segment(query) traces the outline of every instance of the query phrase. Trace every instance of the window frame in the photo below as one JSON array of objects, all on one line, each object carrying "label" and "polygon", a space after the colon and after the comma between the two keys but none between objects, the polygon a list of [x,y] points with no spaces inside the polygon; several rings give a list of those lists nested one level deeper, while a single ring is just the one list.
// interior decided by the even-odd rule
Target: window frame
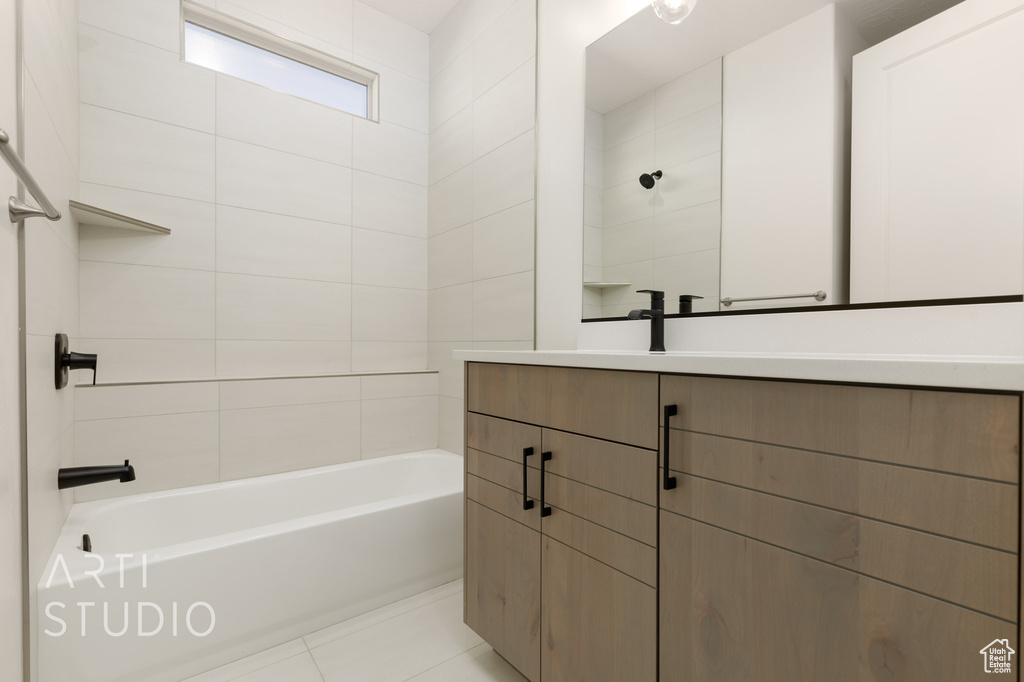
[{"label": "window frame", "polygon": [[179,55],[181,61],[229,77],[263,87],[276,92],[331,108],[359,118],[365,118],[360,114],[340,109],[259,83],[227,74],[187,60],[185,54],[185,24],[190,23],[298,63],[365,86],[367,90],[366,120],[379,123],[379,94],[380,74],[317,49],[301,44],[249,23],[187,0],[181,0],[179,18],[179,34],[180,38]]}]

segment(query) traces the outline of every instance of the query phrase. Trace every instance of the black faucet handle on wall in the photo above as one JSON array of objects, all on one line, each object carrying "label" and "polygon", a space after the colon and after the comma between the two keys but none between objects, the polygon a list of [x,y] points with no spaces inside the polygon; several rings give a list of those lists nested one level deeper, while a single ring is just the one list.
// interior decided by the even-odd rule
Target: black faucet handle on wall
[{"label": "black faucet handle on wall", "polygon": [[86,369],[91,369],[93,373],[93,386],[96,382],[97,354],[70,352],[67,334],[58,333],[55,337],[55,387],[60,390],[68,384],[69,370]]}]

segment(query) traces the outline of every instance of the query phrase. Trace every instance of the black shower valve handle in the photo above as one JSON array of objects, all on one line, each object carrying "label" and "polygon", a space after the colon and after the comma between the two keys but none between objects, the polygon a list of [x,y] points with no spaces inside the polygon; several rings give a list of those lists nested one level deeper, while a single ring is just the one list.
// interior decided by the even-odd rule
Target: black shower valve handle
[{"label": "black shower valve handle", "polygon": [[93,371],[93,386],[96,382],[97,355],[88,353],[77,353],[70,350],[67,334],[57,333],[55,337],[55,343],[54,376],[56,389],[63,389],[68,383],[70,370],[89,369]]}]

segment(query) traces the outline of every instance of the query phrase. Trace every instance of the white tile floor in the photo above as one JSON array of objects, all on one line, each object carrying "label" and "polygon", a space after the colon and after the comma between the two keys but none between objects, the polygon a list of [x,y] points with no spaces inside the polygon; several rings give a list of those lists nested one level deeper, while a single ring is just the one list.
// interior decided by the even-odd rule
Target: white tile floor
[{"label": "white tile floor", "polygon": [[183,682],[523,682],[523,678],[462,622],[463,604],[463,582],[459,580],[384,607],[189,679]]}]

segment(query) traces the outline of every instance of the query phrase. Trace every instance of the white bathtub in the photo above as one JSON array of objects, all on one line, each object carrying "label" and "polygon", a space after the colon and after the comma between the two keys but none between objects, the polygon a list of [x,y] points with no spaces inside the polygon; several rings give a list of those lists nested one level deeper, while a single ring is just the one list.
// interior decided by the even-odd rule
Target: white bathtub
[{"label": "white bathtub", "polygon": [[[435,450],[231,482],[74,505],[39,585],[38,624],[39,682],[174,682],[460,577],[462,570],[462,457]],[[100,560],[81,551],[82,533],[88,533],[106,568],[93,579]],[[128,609],[127,631],[119,636],[125,624],[125,603]]]}]

